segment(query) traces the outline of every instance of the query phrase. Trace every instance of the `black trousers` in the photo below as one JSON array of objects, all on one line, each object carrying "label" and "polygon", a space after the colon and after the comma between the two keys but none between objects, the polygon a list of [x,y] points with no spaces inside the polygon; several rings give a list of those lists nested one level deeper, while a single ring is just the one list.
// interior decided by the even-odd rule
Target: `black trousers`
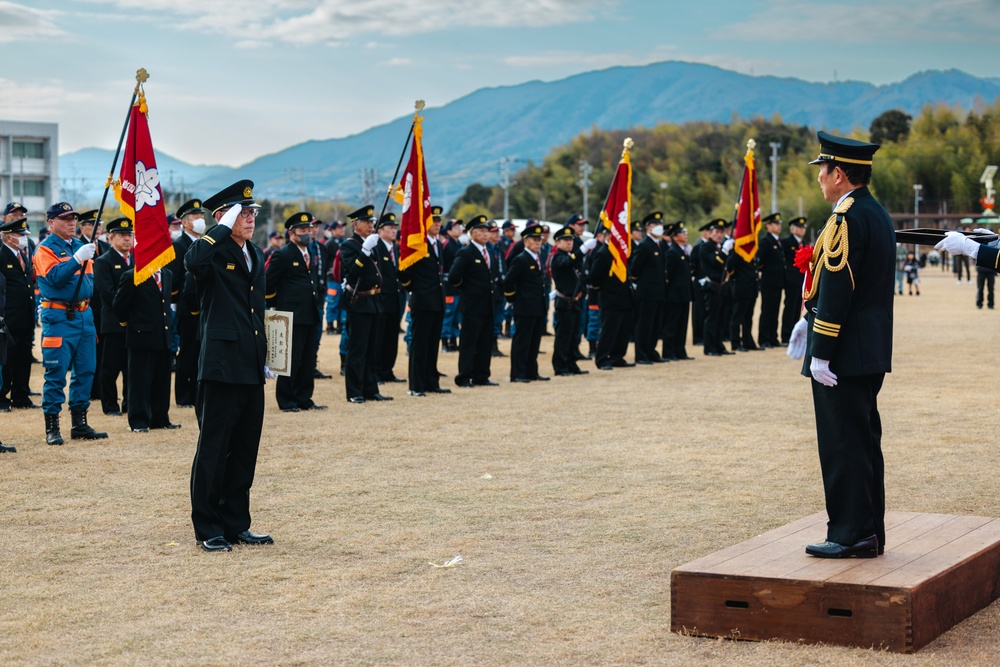
[{"label": "black trousers", "polygon": [[[554,373],[576,373],[580,371],[576,358],[576,352],[579,339],[579,331],[581,311],[578,305],[574,304],[571,308],[556,310],[554,346],[552,360],[553,369]],[[561,302],[566,300],[557,297]]]},{"label": "black trousers", "polygon": [[99,335],[105,341],[98,369],[98,377],[96,381],[100,383],[100,393],[103,412],[111,412],[119,410],[117,387],[117,379],[120,374],[123,380],[121,411],[127,412],[129,379],[128,366],[128,352],[125,333],[108,333]]},{"label": "black trousers", "polygon": [[314,404],[312,397],[314,391],[318,329],[316,324],[293,325],[291,352],[291,376],[278,376],[276,383],[276,400],[280,409],[298,408],[307,409]]},{"label": "black trousers", "polygon": [[443,320],[443,311],[411,310],[411,340],[409,358],[409,390],[417,392],[426,392],[440,387],[439,378],[437,372],[437,363]]},{"label": "black trousers", "polygon": [[756,347],[752,334],[752,317],[755,298],[751,297],[734,298],[730,317],[729,328],[731,345],[734,349],[742,346],[751,349]]},{"label": "black trousers", "polygon": [[514,315],[515,330],[512,339],[510,359],[511,359],[511,367],[510,376],[511,380],[519,378],[526,379],[533,379],[539,376],[538,367],[538,356],[542,334],[545,327],[545,317],[531,317]]},{"label": "black trousers", "polygon": [[827,387],[813,380],[812,385],[820,459],[828,519],[827,539],[840,544],[851,545],[874,534],[881,545],[885,544],[884,514],[885,510],[884,465],[881,443],[882,427],[877,405],[877,396],[884,380],[884,373],[865,376],[849,377],[840,376],[836,387]]},{"label": "black trousers", "polygon": [[624,361],[632,328],[633,314],[631,310],[613,310],[605,308],[600,310],[601,330],[595,352],[595,363],[598,367]]},{"label": "black trousers", "polygon": [[[994,308],[995,303],[994,294],[996,273],[992,271],[980,269],[977,269],[977,294],[976,305],[981,308],[984,301],[984,287],[988,293],[987,304],[989,308]],[[6,378],[4,380],[6,386]]]},{"label": "black trousers", "polygon": [[455,380],[456,384],[481,383],[488,381],[490,376],[493,344],[493,315],[491,301],[476,310],[467,310],[462,313],[462,324],[460,332],[458,370]]},{"label": "black trousers", "polygon": [[369,398],[378,393],[377,374],[377,340],[379,314],[350,311],[347,320],[349,338],[345,368],[345,377],[346,393],[348,398],[357,397]]},{"label": "black trousers", "polygon": [[154,350],[129,348],[128,353],[128,381],[127,385],[128,421],[130,428],[161,428],[169,424],[170,387],[171,372],[170,367],[171,354],[169,350]]},{"label": "black trousers", "polygon": [[761,309],[758,321],[758,342],[762,344],[779,345],[778,330],[778,319],[782,292],[782,288],[761,288]]},{"label": "black trousers", "polygon": [[7,362],[3,368],[2,388],[0,388],[0,404],[27,405],[30,401],[30,377],[32,362],[32,341],[33,329],[25,329],[9,330],[7,336]]},{"label": "black trousers", "polygon": [[386,312],[379,315],[380,319],[378,349],[378,368],[377,373],[379,381],[387,381],[394,378],[394,367],[398,356],[400,315],[398,309],[393,307],[393,312]]},{"label": "black trousers", "polygon": [[254,478],[264,411],[264,384],[247,385],[202,381],[199,394],[200,433],[191,476],[192,517],[196,539],[203,540],[219,536],[232,537],[250,528],[251,522],[249,507],[250,491]]},{"label": "black trousers", "polygon": [[789,341],[792,331],[796,323],[801,319],[802,309],[802,283],[800,280],[797,284],[786,285],[784,295],[785,295],[781,323],[781,341],[785,343]]},{"label": "black trousers", "polygon": [[693,344],[697,346],[703,344],[704,317],[705,305],[702,285],[695,281],[692,286],[692,313],[693,313],[691,325],[692,331]]},{"label": "black trousers", "polygon": [[636,313],[635,344],[635,353],[636,361],[656,361],[659,357],[656,347],[662,328],[664,302],[645,299],[638,299]]},{"label": "black trousers", "polygon": [[200,349],[198,337],[198,329],[199,321],[198,316],[184,315],[178,315],[177,326],[180,342],[176,359],[174,395],[177,404],[187,406],[194,405],[196,401],[196,382]]},{"label": "black trousers", "polygon": [[668,302],[666,306],[663,331],[663,341],[662,354],[663,358],[680,359],[687,358],[686,341],[690,307],[690,302]]},{"label": "black trousers", "polygon": [[722,314],[722,296],[711,289],[703,289],[703,294],[705,306],[703,325],[703,344],[705,353],[723,353],[722,334],[723,325]]}]

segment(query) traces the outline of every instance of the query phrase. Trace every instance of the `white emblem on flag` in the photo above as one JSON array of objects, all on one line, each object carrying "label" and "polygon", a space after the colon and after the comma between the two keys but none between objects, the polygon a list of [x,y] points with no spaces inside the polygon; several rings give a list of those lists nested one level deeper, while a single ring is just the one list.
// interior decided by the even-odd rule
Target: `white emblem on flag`
[{"label": "white emblem on flag", "polygon": [[405,177],[405,187],[402,205],[402,212],[404,213],[408,211],[410,207],[412,198],[412,189],[413,177],[412,173],[407,173]]},{"label": "white emblem on flag", "polygon": [[152,206],[158,203],[160,199],[159,184],[160,183],[157,169],[154,167],[147,170],[142,161],[136,161],[136,169],[135,210],[137,212],[147,205]]}]

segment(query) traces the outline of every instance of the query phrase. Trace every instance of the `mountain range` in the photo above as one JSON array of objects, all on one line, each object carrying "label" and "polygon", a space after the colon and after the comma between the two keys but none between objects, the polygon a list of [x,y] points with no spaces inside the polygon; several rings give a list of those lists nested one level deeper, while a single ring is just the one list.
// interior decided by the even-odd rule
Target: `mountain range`
[{"label": "mountain range", "polygon": [[[898,83],[879,85],[856,81],[815,83],[793,78],[746,75],[703,64],[669,61],[634,67],[617,67],[583,73],[552,82],[532,81],[516,85],[480,89],[440,107],[424,109],[423,143],[433,201],[448,206],[470,183],[496,184],[499,179],[499,160],[513,157],[512,171],[528,160],[538,163],[553,148],[592,128],[615,129],[702,120],[728,122],[734,114],[744,118],[781,116],[785,122],[844,132],[860,127],[867,129],[874,118],[888,109],[900,109],[916,117],[927,103],[958,104],[969,110],[981,102],[992,103],[1000,97],[1000,78],[978,78],[958,70],[919,72]],[[251,178],[260,197],[284,200],[296,200],[301,189],[308,198],[335,198],[360,205],[363,169],[376,169],[380,176],[375,190],[383,192],[402,150],[412,116],[408,115],[348,137],[303,142],[238,167],[190,165],[161,153],[156,156],[163,184],[206,196],[241,178]],[[61,187],[81,199],[99,199],[113,152],[91,148],[60,156]]]}]

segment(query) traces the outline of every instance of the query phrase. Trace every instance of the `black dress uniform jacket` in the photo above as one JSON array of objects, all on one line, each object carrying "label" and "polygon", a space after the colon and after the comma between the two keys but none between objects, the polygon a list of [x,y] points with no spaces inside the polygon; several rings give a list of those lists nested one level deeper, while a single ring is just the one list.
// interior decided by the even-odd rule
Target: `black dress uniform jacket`
[{"label": "black dress uniform jacket", "polygon": [[462,327],[459,345],[459,371],[455,379],[457,385],[481,384],[489,380],[493,343],[494,297],[500,272],[500,263],[498,257],[488,247],[484,246],[489,257],[488,265],[480,249],[471,243],[459,251],[448,275],[448,282],[462,295],[457,308],[462,314]]},{"label": "black dress uniform jacket", "polygon": [[504,278],[504,294],[513,305],[513,316],[515,320],[515,329],[511,347],[511,380],[524,379],[531,380],[539,377],[537,360],[548,304],[544,284],[543,267],[525,250],[515,256],[511,262]]}]

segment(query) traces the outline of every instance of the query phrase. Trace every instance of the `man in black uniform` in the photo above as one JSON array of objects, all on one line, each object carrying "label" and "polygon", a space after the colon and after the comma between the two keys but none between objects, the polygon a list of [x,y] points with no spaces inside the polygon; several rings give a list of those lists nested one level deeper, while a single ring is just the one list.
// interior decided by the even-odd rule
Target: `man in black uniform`
[{"label": "man in black uniform", "polygon": [[181,426],[169,421],[171,358],[170,348],[171,326],[170,308],[172,277],[169,268],[158,271],[138,285],[134,284],[134,269],[128,269],[121,276],[118,289],[113,300],[113,310],[117,321],[126,323],[126,343],[128,350],[128,384],[127,393],[129,426],[133,432],[147,432],[151,429],[175,429]]},{"label": "man in black uniform", "polygon": [[723,329],[728,323],[722,320],[722,291],[727,277],[725,263],[727,258],[721,248],[726,220],[716,219],[709,223],[709,237],[702,246],[698,256],[703,276],[700,280],[701,290],[705,304],[703,335],[704,354],[708,356],[720,356],[734,354],[723,346]]},{"label": "man in black uniform", "polygon": [[401,383],[407,380],[395,377],[394,368],[398,354],[399,332],[400,320],[405,293],[401,290],[397,276],[398,260],[398,247],[396,243],[398,228],[395,213],[388,212],[383,215],[378,224],[376,232],[381,241],[373,252],[382,279],[381,288],[382,311],[377,332],[377,374],[379,382]]},{"label": "man in black uniform", "polygon": [[437,237],[441,226],[441,206],[432,206],[432,222],[427,231],[427,251],[423,257],[398,274],[400,285],[409,292],[412,339],[410,346],[408,371],[409,393],[413,396],[424,396],[428,393],[450,393],[449,389],[440,388],[440,376],[437,370],[437,363],[444,311],[444,295],[442,283],[442,249]]},{"label": "man in black uniform", "polygon": [[172,274],[172,299],[175,322],[174,327],[179,340],[174,381],[175,401],[179,407],[193,407],[196,400],[196,379],[198,367],[198,351],[200,347],[197,298],[193,284],[187,285],[187,272],[184,268],[184,256],[193,243],[204,234],[206,228],[205,213],[200,199],[190,199],[179,206],[175,215],[182,225],[182,234],[173,243],[175,258],[168,267]]},{"label": "man in black uniform", "polygon": [[538,373],[538,356],[541,338],[544,330],[547,299],[544,291],[543,268],[538,253],[542,242],[543,226],[537,224],[525,227],[522,232],[523,250],[511,259],[504,280],[504,295],[513,304],[514,332],[511,349],[511,382],[525,382],[550,379]]},{"label": "man in black uniform", "polygon": [[454,379],[459,387],[485,386],[497,386],[490,380],[492,355],[494,343],[494,296],[500,271],[500,260],[487,246],[489,231],[489,223],[485,215],[477,215],[470,220],[466,227],[471,242],[458,252],[447,279],[461,294],[459,305],[462,321],[459,350],[458,373]]},{"label": "man in black uniform", "polygon": [[761,348],[780,347],[778,328],[779,309],[785,280],[784,256],[779,235],[781,230],[781,219],[779,213],[773,213],[763,219],[765,232],[760,239],[757,256],[760,273],[761,310],[758,320],[758,336],[757,341]]},{"label": "man in black uniform", "polygon": [[555,337],[552,361],[554,373],[558,376],[586,374],[588,372],[579,368],[575,352],[579,337],[580,318],[582,313],[582,299],[585,289],[582,273],[584,253],[573,250],[576,237],[572,228],[568,224],[554,234],[555,250],[550,263],[551,274],[555,289],[555,308],[557,315],[555,322]]},{"label": "man in black uniform", "polygon": [[692,339],[695,346],[703,345],[704,316],[706,311],[702,280],[705,276],[701,267],[700,254],[709,239],[709,234],[713,223],[709,222],[698,228],[700,237],[693,247],[689,256],[693,276],[692,295]]},{"label": "man in black uniform", "polygon": [[2,240],[0,247],[0,273],[6,280],[6,347],[7,361],[3,368],[2,388],[0,392],[0,410],[6,411],[12,408],[39,408],[30,398],[30,380],[35,312],[33,267],[28,252],[28,232],[26,219],[23,215],[0,225]]},{"label": "man in black uniform", "polygon": [[794,264],[796,254],[803,244],[806,226],[806,217],[797,217],[789,222],[790,235],[781,240],[785,263],[784,306],[782,317],[781,342],[788,344],[793,328],[800,318],[802,309],[802,291],[804,275]]},{"label": "man in black uniform", "polygon": [[629,275],[635,286],[636,309],[635,346],[636,363],[646,365],[666,361],[657,354],[656,347],[662,328],[664,306],[666,302],[666,283],[665,256],[659,243],[664,231],[662,213],[657,211],[647,215],[642,221],[646,235],[634,248],[629,264]]},{"label": "man in black uniform", "polygon": [[378,267],[372,255],[380,241],[374,230],[374,205],[365,205],[348,216],[353,226],[354,235],[341,245],[341,263],[345,287],[345,309],[348,313],[348,347],[345,370],[345,385],[348,401],[352,403],[363,403],[368,400],[383,401],[393,398],[379,394],[377,375],[377,352],[376,341],[378,322],[382,309],[380,294],[381,288],[381,278]]},{"label": "man in black uniform", "polygon": [[893,297],[894,293],[895,233],[890,216],[869,192],[873,155],[880,146],[837,137],[820,131],[821,155],[810,164],[819,164],[818,182],[825,198],[835,209],[818,240],[811,261],[812,286],[806,297],[806,323],[807,347],[802,373],[811,376],[819,451],[828,516],[827,541],[807,546],[806,553],[823,558],[874,557],[885,548],[884,464],[881,448],[882,427],[876,401],[886,373],[891,370]]},{"label": "man in black uniform", "polygon": [[[97,217],[99,212],[96,208],[79,213],[76,235],[81,242],[86,244],[92,239],[96,246],[95,258],[108,251],[110,247],[107,242],[100,239],[102,222]],[[95,290],[91,299],[91,310],[93,315],[95,330],[99,332],[102,327],[101,315],[104,310],[102,302],[102,295]],[[101,387],[96,375],[91,387],[91,401],[101,400]],[[104,347],[104,339],[98,335],[96,347],[95,369],[103,355]]]},{"label": "man in black uniform", "polygon": [[632,330],[634,298],[630,281],[621,282],[612,274],[613,258],[607,242],[595,251],[588,278],[592,298],[597,294],[601,326],[594,357],[597,368],[601,370],[611,370],[615,367],[632,367],[635,363],[624,360]]},{"label": "man in black uniform", "polygon": [[313,402],[315,361],[319,314],[316,303],[317,294],[324,290],[317,271],[312,270],[313,259],[308,250],[311,239],[310,229],[315,221],[311,212],[302,211],[291,215],[284,224],[290,242],[273,252],[266,262],[265,269],[267,291],[266,300],[268,308],[293,313],[293,327],[291,345],[290,375],[277,377],[275,396],[280,410],[287,412],[297,412],[301,410],[321,410],[326,408]]},{"label": "man in black uniform", "polygon": [[686,352],[686,341],[693,282],[690,259],[685,249],[687,241],[687,231],[683,222],[679,221],[668,228],[669,241],[666,250],[667,300],[663,331],[663,358],[682,360],[693,359]]},{"label": "man in black uniform", "polygon": [[[128,393],[129,375],[128,371],[127,318],[119,318],[112,307],[123,274],[128,271],[133,261],[131,253],[134,241],[132,222],[125,216],[109,222],[106,227],[111,249],[94,259],[94,292],[100,294],[101,312],[101,326],[98,332],[103,341],[103,349],[98,361],[98,369],[94,380],[101,384],[100,393],[103,413],[118,417],[128,410]],[[117,379],[120,374],[123,379],[122,401],[119,407],[117,388]]]},{"label": "man in black uniform", "polygon": [[504,256],[500,243],[501,237],[500,228],[496,222],[491,219],[488,223],[488,234],[487,249],[497,266],[497,271],[493,288],[493,357],[507,357],[499,348],[498,342],[502,332],[506,302],[501,283],[506,271]]},{"label": "man in black uniform", "polygon": [[191,478],[192,516],[197,542],[206,552],[231,551],[233,543],[272,544],[270,535],[251,533],[250,492],[254,477],[263,418],[266,345],[264,321],[265,301],[264,255],[251,241],[259,205],[254,203],[251,180],[241,180],[202,202],[218,223],[189,248],[184,264],[197,281],[200,304],[201,344],[198,379],[200,385],[198,413],[200,432]]},{"label": "man in black uniform", "polygon": [[757,256],[748,261],[735,251],[733,238],[724,242],[723,250],[728,253],[726,260],[726,270],[728,274],[728,283],[731,287],[732,305],[729,326],[731,345],[734,351],[744,351],[759,350],[752,335],[752,317],[758,289]]}]

